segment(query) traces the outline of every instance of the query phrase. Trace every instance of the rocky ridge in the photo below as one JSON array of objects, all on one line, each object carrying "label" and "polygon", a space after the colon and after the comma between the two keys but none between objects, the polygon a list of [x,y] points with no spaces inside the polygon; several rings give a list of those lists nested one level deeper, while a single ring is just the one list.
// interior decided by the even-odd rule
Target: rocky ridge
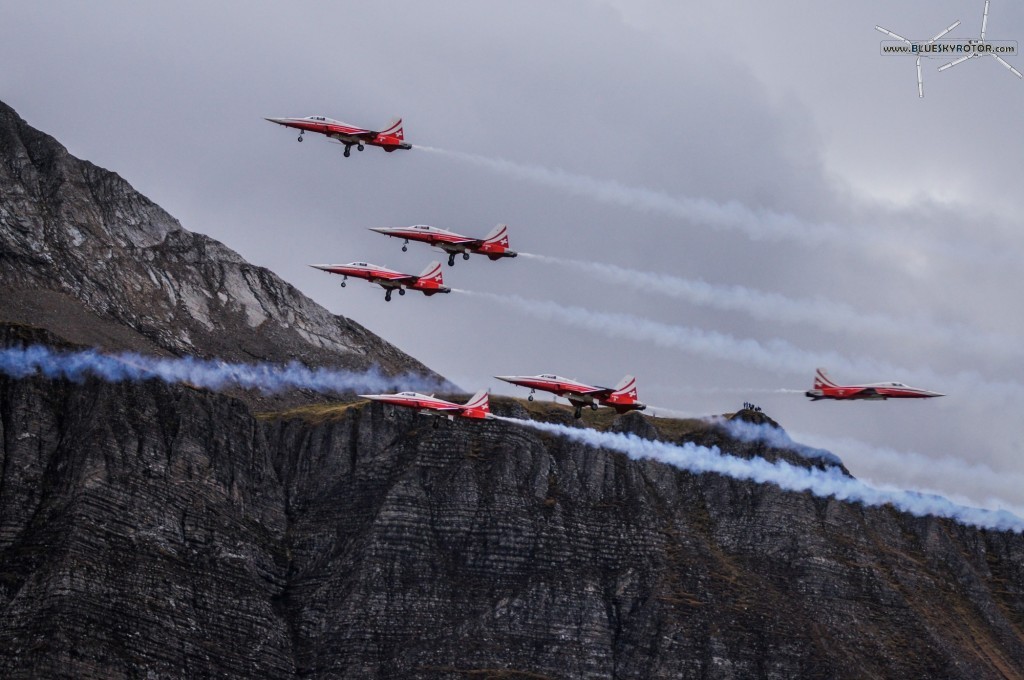
[{"label": "rocky ridge", "polygon": [[46,327],[73,342],[111,349],[130,349],[153,353],[213,357],[228,361],[302,361],[308,365],[363,369],[377,363],[387,372],[432,374],[424,366],[348,318],[333,315],[265,268],[254,266],[217,241],[189,231],[116,174],[71,156],[56,140],[30,126],[9,107],[0,102],[0,284],[0,320]]}]

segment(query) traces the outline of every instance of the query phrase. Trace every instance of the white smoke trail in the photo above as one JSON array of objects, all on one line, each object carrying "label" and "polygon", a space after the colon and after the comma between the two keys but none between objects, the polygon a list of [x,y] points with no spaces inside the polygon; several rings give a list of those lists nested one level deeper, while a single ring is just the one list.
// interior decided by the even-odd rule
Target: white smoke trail
[{"label": "white smoke trail", "polygon": [[830,465],[842,465],[842,461],[839,456],[824,448],[811,447],[794,441],[786,431],[767,424],[752,423],[741,419],[730,419],[719,417],[710,417],[705,420],[722,428],[732,437],[743,442],[760,442],[774,448],[791,450],[808,459],[819,460]]},{"label": "white smoke trail", "polygon": [[859,249],[873,256],[903,257],[904,253],[930,250],[945,257],[962,258],[966,256],[991,263],[995,259],[1005,259],[1005,253],[990,252],[970,243],[950,245],[935,240],[925,241],[916,237],[901,237],[890,231],[868,233],[863,230],[829,223],[811,223],[792,214],[765,209],[753,209],[735,200],[722,203],[710,199],[674,196],[645,188],[629,186],[615,180],[605,180],[533,164],[520,163],[501,158],[418,145],[416,148],[483,167],[515,179],[529,181],[604,203],[681,219],[691,224],[704,225],[716,230],[741,232],[752,240],[795,241],[807,247],[829,245],[847,250]]},{"label": "white smoke trail", "polygon": [[292,389],[306,389],[323,393],[348,393],[367,390],[386,390],[401,386],[406,389],[443,389],[454,386],[416,374],[394,376],[386,375],[376,367],[360,372],[307,367],[296,362],[280,365],[264,363],[256,364],[236,364],[191,358],[161,358],[132,353],[102,354],[94,350],[71,352],[57,352],[40,344],[22,348],[7,348],[0,351],[0,372],[16,378],[22,378],[39,373],[49,378],[64,378],[79,382],[90,375],[111,382],[158,379],[168,383],[186,383],[215,390],[227,387],[237,387],[271,393]]},{"label": "white smoke trail", "polygon": [[425,146],[416,146],[421,149],[484,167],[516,179],[527,180],[554,187],[575,195],[638,210],[663,214],[719,229],[740,231],[754,239],[780,240],[785,239],[798,240],[809,245],[831,243],[849,246],[858,242],[847,231],[830,224],[811,225],[792,215],[765,210],[753,210],[736,201],[720,203],[707,199],[676,197],[648,189],[628,186],[614,180],[604,180],[537,165],[520,163],[498,158]]},{"label": "white smoke trail", "polygon": [[815,496],[875,507],[888,505],[916,517],[933,516],[951,519],[965,525],[986,529],[1024,533],[1024,519],[1006,511],[996,511],[959,505],[941,496],[908,490],[877,488],[845,475],[836,467],[809,469],[782,461],[772,462],[762,458],[746,459],[722,453],[717,447],[709,448],[692,444],[674,445],[642,438],[632,434],[600,432],[592,429],[508,418],[500,419],[551,434],[595,448],[620,452],[635,460],[654,460],[696,474],[714,473],[740,480],[774,485],[786,491],[809,492]]},{"label": "white smoke trail", "polygon": [[790,434],[778,427],[716,416],[688,416],[722,428],[733,438],[743,442],[759,442],[774,448],[790,450],[808,459],[817,459],[828,465],[846,465],[856,477],[869,484],[886,488],[891,488],[879,478],[902,479],[924,493],[944,495],[961,504],[969,504],[995,510],[1005,510],[1024,517],[1024,507],[1019,504],[1024,494],[1024,474],[1006,470],[996,471],[984,464],[973,464],[951,457],[934,457],[910,451],[898,451],[847,438],[833,438],[812,434]]},{"label": "white smoke trail", "polygon": [[573,269],[600,278],[604,281],[646,292],[654,292],[699,305],[727,311],[737,311],[765,321],[810,325],[832,332],[920,338],[941,342],[951,347],[989,356],[995,353],[1017,357],[1024,353],[1024,344],[1009,336],[981,333],[963,324],[938,323],[923,317],[896,317],[883,314],[859,311],[844,303],[818,297],[801,299],[739,286],[722,286],[676,276],[630,269],[611,264],[590,262],[519,252],[520,257]]},{"label": "white smoke trail", "polygon": [[933,389],[940,385],[944,388],[964,392],[975,391],[988,400],[1024,399],[1024,386],[1015,383],[989,381],[972,372],[961,372],[952,376],[939,376],[929,370],[909,370],[886,362],[868,358],[849,358],[832,351],[811,351],[800,348],[784,340],[774,339],[764,342],[697,328],[667,324],[626,314],[599,312],[580,307],[563,305],[554,302],[527,299],[517,295],[503,295],[473,291],[461,291],[468,295],[483,298],[509,306],[541,320],[554,321],[614,338],[651,342],[656,345],[724,361],[736,362],[768,371],[808,375],[812,367],[826,367],[851,375],[884,375],[927,384]]},{"label": "white smoke trail", "polygon": [[736,395],[759,394],[804,394],[807,389],[779,388],[737,387],[693,386],[676,384],[670,385],[657,385],[645,384],[645,391],[686,395],[695,393],[706,394],[719,394]]},{"label": "white smoke trail", "polygon": [[806,433],[793,435],[815,446],[842,453],[842,458],[857,477],[869,482],[884,478],[911,481],[916,486],[936,489],[944,493],[969,498],[971,502],[985,507],[1002,508],[1024,516],[1024,509],[1019,505],[1024,499],[1024,474],[1010,470],[995,470],[986,464],[969,462],[948,456],[936,457],[912,451],[902,451],[873,445],[849,438],[836,438]]}]

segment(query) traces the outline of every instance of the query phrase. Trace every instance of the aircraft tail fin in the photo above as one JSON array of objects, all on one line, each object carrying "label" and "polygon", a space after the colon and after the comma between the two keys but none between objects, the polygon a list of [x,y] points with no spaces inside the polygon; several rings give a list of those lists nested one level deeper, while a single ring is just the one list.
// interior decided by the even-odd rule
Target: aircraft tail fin
[{"label": "aircraft tail fin", "polygon": [[499,224],[493,229],[482,239],[485,244],[493,244],[508,247],[507,224]]},{"label": "aircraft tail fin", "polygon": [[627,375],[616,385],[613,392],[605,398],[601,399],[601,403],[614,408],[616,412],[622,414],[632,410],[645,410],[647,406],[639,402],[635,376]]},{"label": "aircraft tail fin", "polygon": [[634,376],[630,375],[626,375],[617,383],[614,389],[615,392],[619,392],[626,391],[630,388],[635,386],[636,381]]},{"label": "aircraft tail fin", "polygon": [[490,413],[489,402],[489,393],[485,390],[481,390],[472,396],[466,403],[463,408],[466,409],[472,409],[486,413]]},{"label": "aircraft tail fin", "polygon": [[398,138],[404,140],[404,136],[403,123],[401,118],[396,118],[389,123],[388,127],[381,131],[379,134],[389,136],[393,136]]},{"label": "aircraft tail fin", "polygon": [[505,257],[516,257],[517,253],[509,249],[508,226],[504,224],[499,224],[483,238],[478,248],[478,252],[487,255],[491,260],[495,260]]},{"label": "aircraft tail fin", "polygon": [[441,264],[437,261],[433,261],[423,271],[418,278],[417,283],[431,283],[439,286],[443,285],[443,276]]},{"label": "aircraft tail fin", "polygon": [[635,377],[631,375],[627,375],[615,386],[612,396],[625,397],[635,400],[637,399],[637,394],[636,381]]},{"label": "aircraft tail fin", "polygon": [[817,368],[814,380],[814,389],[821,389],[825,387],[835,387],[837,386],[828,376],[824,368]]}]

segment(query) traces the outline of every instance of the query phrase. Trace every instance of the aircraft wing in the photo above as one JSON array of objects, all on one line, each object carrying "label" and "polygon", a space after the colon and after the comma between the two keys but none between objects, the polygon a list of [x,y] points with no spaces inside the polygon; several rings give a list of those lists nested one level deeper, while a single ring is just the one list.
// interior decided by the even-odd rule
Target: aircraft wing
[{"label": "aircraft wing", "polygon": [[419,277],[410,275],[400,274],[376,274],[370,279],[374,282],[382,285],[400,283],[414,283]]},{"label": "aircraft wing", "polygon": [[614,392],[614,389],[610,388],[596,386],[589,389],[584,389],[572,390],[577,394],[596,397],[597,398],[606,398]]},{"label": "aircraft wing", "polygon": [[855,393],[854,396],[862,398],[869,398],[878,397],[879,395],[878,391],[874,388],[865,388]]},{"label": "aircraft wing", "polygon": [[432,406],[425,406],[421,408],[429,411],[446,412],[455,412],[460,410],[460,406],[455,404],[448,406],[440,406],[436,405]]}]

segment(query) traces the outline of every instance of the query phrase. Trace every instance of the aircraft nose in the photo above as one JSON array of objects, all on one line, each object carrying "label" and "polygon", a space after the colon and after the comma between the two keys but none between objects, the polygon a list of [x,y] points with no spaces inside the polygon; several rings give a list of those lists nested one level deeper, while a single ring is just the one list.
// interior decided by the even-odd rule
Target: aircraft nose
[{"label": "aircraft nose", "polygon": [[391,230],[390,228],[386,228],[378,227],[376,228],[369,228],[369,230],[379,233],[384,234],[388,234]]},{"label": "aircraft nose", "polygon": [[929,397],[939,397],[946,396],[944,393],[932,392],[928,392]]},{"label": "aircraft nose", "polygon": [[310,267],[325,271],[329,271],[333,266],[326,264],[309,264]]},{"label": "aircraft nose", "polygon": [[275,123],[284,125],[287,119],[283,118],[282,118],[265,117],[264,120]]},{"label": "aircraft nose", "polygon": [[497,379],[507,382],[511,383],[515,381],[516,376],[493,376]]}]

